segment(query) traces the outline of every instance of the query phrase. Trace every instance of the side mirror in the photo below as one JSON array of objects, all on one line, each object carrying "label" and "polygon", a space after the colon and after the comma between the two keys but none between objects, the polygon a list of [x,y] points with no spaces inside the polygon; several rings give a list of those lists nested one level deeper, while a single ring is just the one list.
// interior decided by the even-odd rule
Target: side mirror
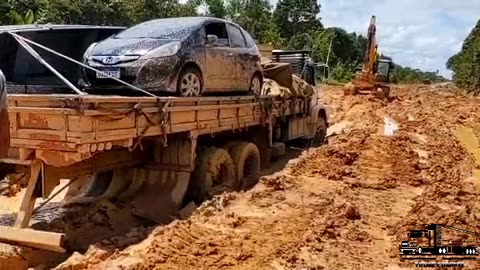
[{"label": "side mirror", "polygon": [[208,35],[207,36],[207,45],[215,45],[218,41],[218,36],[214,35],[210,35],[212,34]]}]

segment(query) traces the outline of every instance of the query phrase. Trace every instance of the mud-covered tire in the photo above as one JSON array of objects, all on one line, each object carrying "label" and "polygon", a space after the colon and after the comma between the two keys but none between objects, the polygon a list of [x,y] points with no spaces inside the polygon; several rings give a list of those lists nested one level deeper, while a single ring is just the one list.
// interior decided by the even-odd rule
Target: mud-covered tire
[{"label": "mud-covered tire", "polygon": [[273,142],[271,148],[271,157],[274,158],[278,158],[285,155],[286,153],[286,147],[285,143],[277,142]]},{"label": "mud-covered tire", "polygon": [[249,92],[257,96],[259,96],[261,93],[263,83],[263,79],[261,75],[257,73],[255,73],[252,77],[251,82],[250,80]]},{"label": "mud-covered tire", "polygon": [[238,182],[235,173],[235,167],[232,159],[229,153],[223,149],[214,147],[210,147],[205,150],[201,150],[197,159],[196,168],[192,176],[190,189],[192,198],[198,205],[216,195],[222,194],[224,192],[236,191],[238,187]]},{"label": "mud-covered tire", "polygon": [[[204,88],[204,80],[202,75],[199,69],[194,67],[187,67],[182,70],[178,77],[177,86],[177,94],[182,97],[192,97],[201,96]],[[191,84],[192,88],[187,88],[191,90],[185,90],[188,89],[184,87]]]},{"label": "mud-covered tire", "polygon": [[314,138],[312,140],[312,147],[319,147],[326,143],[327,128],[327,124],[326,120],[322,117],[319,117],[318,119],[316,131]]},{"label": "mud-covered tire", "polygon": [[261,160],[260,153],[258,148],[255,144],[248,142],[239,142],[234,145],[229,151],[235,166],[236,177],[237,177],[239,183],[242,184],[242,180],[246,177],[257,175],[260,173],[261,165]]},{"label": "mud-covered tire", "polygon": [[243,142],[241,141],[231,141],[227,143],[222,146],[223,150],[224,149],[231,154],[231,151],[233,147]]}]

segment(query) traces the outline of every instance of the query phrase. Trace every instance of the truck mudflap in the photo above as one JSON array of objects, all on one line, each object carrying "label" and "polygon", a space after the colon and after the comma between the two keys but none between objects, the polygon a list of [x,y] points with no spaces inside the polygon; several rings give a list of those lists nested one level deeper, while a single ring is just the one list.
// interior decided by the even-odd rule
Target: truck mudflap
[{"label": "truck mudflap", "polygon": [[6,84],[6,80],[4,75],[0,69],[0,158],[3,158],[7,156],[10,145],[10,130],[8,113],[7,109],[8,109],[7,97]]}]

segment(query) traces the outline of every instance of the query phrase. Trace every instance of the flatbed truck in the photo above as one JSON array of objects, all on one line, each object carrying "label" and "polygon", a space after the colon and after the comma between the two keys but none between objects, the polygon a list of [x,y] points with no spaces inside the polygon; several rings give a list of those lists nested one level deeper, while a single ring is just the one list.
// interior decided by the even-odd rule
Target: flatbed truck
[{"label": "flatbed truck", "polygon": [[317,91],[313,97],[283,100],[270,96],[197,97],[193,98],[165,97],[139,97],[47,94],[43,95],[13,94],[8,96],[8,112],[10,124],[10,148],[8,156],[0,161],[0,177],[12,173],[24,173],[26,187],[24,196],[13,227],[0,226],[0,240],[11,241],[32,247],[62,252],[65,235],[57,233],[28,230],[36,198],[49,199],[62,178],[74,181],[91,181],[84,196],[85,200],[111,199],[132,200],[138,215],[160,222],[181,208],[186,197],[198,203],[224,191],[238,190],[245,178],[258,173],[261,167],[266,167],[272,155],[280,155],[287,142],[300,139],[322,144],[328,127],[327,112],[320,102]]}]

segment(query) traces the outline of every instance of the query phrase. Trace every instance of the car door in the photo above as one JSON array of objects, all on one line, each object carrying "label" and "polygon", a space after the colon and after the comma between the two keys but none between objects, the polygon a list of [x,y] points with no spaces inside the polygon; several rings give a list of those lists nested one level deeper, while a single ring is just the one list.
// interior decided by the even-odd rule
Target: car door
[{"label": "car door", "polygon": [[205,58],[206,66],[204,79],[205,81],[205,91],[221,91],[230,90],[232,87],[232,78],[234,75],[234,58],[230,46],[230,41],[226,27],[226,24],[222,22],[210,22],[205,25],[206,38],[209,35],[215,35],[218,39],[215,44],[209,44],[206,41],[205,48]]},{"label": "car door", "polygon": [[232,24],[228,23],[227,28],[229,34],[231,47],[231,53],[235,60],[232,67],[234,68],[234,74],[232,82],[233,83],[232,87],[236,90],[249,90],[250,83],[254,70],[253,70],[255,66],[250,55],[245,38],[240,28]]}]

